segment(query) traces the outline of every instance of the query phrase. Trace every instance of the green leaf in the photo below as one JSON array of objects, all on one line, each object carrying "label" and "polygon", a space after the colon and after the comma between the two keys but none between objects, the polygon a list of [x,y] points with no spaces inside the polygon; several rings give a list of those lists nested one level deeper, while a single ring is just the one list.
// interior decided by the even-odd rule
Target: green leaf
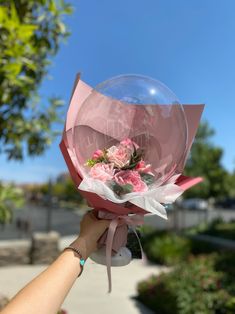
[{"label": "green leaf", "polygon": [[133,186],[130,184],[126,184],[121,186],[122,188],[122,190],[124,194],[129,193],[131,193],[133,190]]},{"label": "green leaf", "polygon": [[147,173],[140,173],[141,177],[142,180],[148,185],[150,185],[154,183],[155,179],[156,178],[152,175]]},{"label": "green leaf", "polygon": [[120,196],[121,195],[129,193],[133,191],[133,186],[130,184],[120,185],[116,182],[115,181],[111,181],[110,183],[110,187],[116,194]]},{"label": "green leaf", "polygon": [[93,167],[96,163],[100,162],[99,161],[92,159],[88,159],[85,164],[86,166]]},{"label": "green leaf", "polygon": [[11,19],[14,20],[18,25],[20,22],[16,9],[15,5],[13,1],[11,1]]},{"label": "green leaf", "polygon": [[7,14],[7,8],[6,8],[2,6],[0,8],[0,27],[4,24],[1,24],[5,21]]},{"label": "green leaf", "polygon": [[22,65],[19,63],[9,63],[4,66],[3,65],[3,70],[5,71],[7,76],[10,77],[14,78],[16,76],[20,73]]},{"label": "green leaf", "polygon": [[32,24],[30,25],[21,25],[20,28],[20,39],[23,41],[25,41],[29,39],[34,33],[34,31],[39,27],[37,26]]},{"label": "green leaf", "polygon": [[56,2],[54,0],[50,0],[49,3],[49,11],[54,14],[58,12],[57,11]]}]

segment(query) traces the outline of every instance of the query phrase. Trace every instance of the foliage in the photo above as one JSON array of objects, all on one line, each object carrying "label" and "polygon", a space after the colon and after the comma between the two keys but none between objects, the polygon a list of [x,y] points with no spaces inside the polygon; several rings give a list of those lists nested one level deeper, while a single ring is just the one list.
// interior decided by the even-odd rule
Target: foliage
[{"label": "foliage", "polygon": [[[190,237],[190,254],[196,255],[205,254],[209,254],[214,252],[218,252],[219,250],[218,246],[216,244],[192,237],[191,239]],[[222,251],[223,251],[222,247],[221,250]]]},{"label": "foliage", "polygon": [[160,264],[164,264],[169,266],[174,265],[186,259],[190,252],[190,240],[186,239],[186,238],[173,233],[162,232],[162,233],[155,234],[155,236],[151,238],[149,237],[143,241],[143,246],[148,259],[152,261]]},{"label": "foliage", "polygon": [[75,187],[74,183],[71,178],[68,174],[61,174],[63,175],[59,175],[57,179],[53,182],[49,182],[42,185],[34,188],[33,193],[36,194],[39,192],[44,196],[48,196],[56,197],[58,201],[67,201],[71,202],[80,203],[83,201],[83,198],[76,187]]},{"label": "foliage", "polygon": [[221,160],[223,155],[223,151],[221,148],[217,147],[211,143],[211,138],[214,134],[214,130],[211,128],[207,122],[202,122],[199,127],[195,140],[192,147],[190,156],[187,162],[185,170],[185,174],[191,176],[195,176],[202,175],[204,179],[202,183],[192,189],[188,190],[185,194],[185,197],[196,197],[203,198],[216,197],[214,198],[222,197],[230,195],[232,190],[235,190],[235,177],[231,174],[227,172],[221,164]]},{"label": "foliage", "polygon": [[62,188],[63,186],[63,189],[62,196],[64,200],[69,201],[73,201],[82,202],[83,200],[83,198],[79,192],[69,175],[65,181],[64,184],[62,183],[57,182],[54,186],[53,191],[56,196],[61,197],[61,196],[62,195],[57,193],[59,187]]},{"label": "foliage", "polygon": [[[151,262],[161,264],[172,266],[176,265],[178,263],[188,259],[192,255],[207,254],[219,251],[218,250],[218,247],[214,244],[200,240],[194,237],[193,236],[199,232],[193,229],[187,230],[186,234],[178,235],[173,232],[165,231],[157,231],[153,228],[148,226],[144,226],[140,228],[141,232],[141,240],[145,252],[147,257]],[[204,230],[204,227],[199,230]]]},{"label": "foliage", "polygon": [[217,237],[233,240],[235,239],[235,221],[227,222],[224,221],[220,218],[214,220],[203,228],[197,233],[204,234],[205,234]]},{"label": "foliage", "polygon": [[[72,13],[71,6],[63,0],[1,0],[0,5],[0,153],[5,153],[8,159],[12,159],[23,160],[25,152],[31,156],[42,154],[51,142],[56,133],[52,129],[53,123],[58,122],[59,109],[63,102],[57,97],[50,98],[45,104],[39,103],[40,99],[37,92],[42,82],[48,71],[48,65],[50,64],[52,56],[57,53],[61,40],[65,39],[69,34],[66,26],[63,22],[63,16]],[[10,221],[12,213],[9,206],[7,206],[0,201],[0,218],[1,222]],[[4,191],[3,185],[0,193],[8,195],[8,202],[10,199],[9,190]],[[11,201],[14,203],[15,199]]]},{"label": "foliage", "polygon": [[151,308],[155,313],[164,314],[192,314],[221,314],[223,313],[230,314],[234,313],[235,309],[234,295],[230,294],[230,292],[224,281],[224,272],[216,270],[216,262],[218,257],[215,255],[210,256],[201,256],[196,258],[192,258],[188,261],[179,265],[176,269],[169,273],[163,274],[159,276],[153,276],[146,280],[139,283],[138,286],[138,299]]},{"label": "foliage", "polygon": [[14,207],[15,208],[17,208],[23,205],[24,199],[22,190],[11,185],[4,185],[0,183],[0,223],[10,222],[12,219],[12,215]]},{"label": "foliage", "polygon": [[58,50],[60,41],[68,36],[68,31],[62,19],[63,15],[71,13],[71,7],[62,0],[2,0],[0,6],[0,141],[2,152],[6,154],[9,159],[22,159],[24,156],[24,146],[29,155],[40,155],[51,141],[52,133],[51,129],[52,123],[58,120],[57,113],[57,108],[61,105],[61,101],[57,98],[50,98],[50,106],[41,104],[37,106],[38,98],[37,91],[43,79],[47,73],[51,58]]},{"label": "foliage", "polygon": [[[212,244],[193,238],[185,238],[187,244],[186,250],[180,239],[178,248],[176,247],[178,242],[177,236],[182,239],[185,236],[179,236],[171,232],[163,231],[155,231],[150,227],[145,226],[141,228],[142,236],[142,242],[147,256],[152,262],[163,263],[167,265],[174,265],[173,271],[159,276],[153,276],[138,285],[138,299],[157,313],[162,314],[189,314],[193,313],[197,314],[224,314],[222,313],[231,314],[235,312],[235,285],[234,281],[235,273],[235,253],[222,250],[218,253],[217,247]],[[218,224],[225,224],[220,219],[210,223],[210,227],[215,229]],[[165,243],[168,249],[162,249]],[[173,259],[175,252],[177,252],[176,258]],[[161,245],[158,244],[162,241]]]},{"label": "foliage", "polygon": [[235,296],[235,280],[234,282],[235,274],[235,252],[233,251],[229,252],[227,252],[222,254],[218,254],[218,257],[217,257],[215,266],[216,270],[221,271],[224,273],[223,279],[223,283],[227,288],[229,292],[230,293]]}]

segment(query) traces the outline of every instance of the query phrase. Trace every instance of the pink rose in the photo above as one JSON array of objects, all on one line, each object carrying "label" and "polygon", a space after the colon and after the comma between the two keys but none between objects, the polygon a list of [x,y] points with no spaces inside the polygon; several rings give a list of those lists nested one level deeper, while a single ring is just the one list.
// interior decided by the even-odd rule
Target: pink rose
[{"label": "pink rose", "polygon": [[112,179],[114,175],[114,166],[113,164],[97,163],[91,168],[89,174],[95,179],[96,179],[100,180],[104,182]]},{"label": "pink rose", "polygon": [[128,184],[132,185],[133,189],[133,192],[146,192],[148,189],[147,185],[141,180],[141,176],[140,175],[137,171],[129,170],[122,170],[124,171],[119,171],[116,175],[115,173],[114,180],[120,185],[124,185]]},{"label": "pink rose", "polygon": [[142,160],[138,162],[135,168],[135,170],[139,171],[137,172],[152,174],[150,175],[154,175],[151,170],[151,166],[152,165],[148,164],[146,166],[145,161]]},{"label": "pink rose", "polygon": [[92,159],[96,160],[97,159],[103,156],[103,151],[98,149],[98,150],[95,151],[92,157]]},{"label": "pink rose", "polygon": [[131,157],[132,151],[128,148],[122,145],[118,145],[120,146],[114,146],[110,147],[107,151],[107,156],[109,161],[115,165],[116,167],[121,168],[129,164],[130,159]]},{"label": "pink rose", "polygon": [[125,139],[120,142],[121,146],[122,145],[132,150],[133,150],[133,148],[134,146],[137,150],[139,147],[135,142],[128,138]]}]

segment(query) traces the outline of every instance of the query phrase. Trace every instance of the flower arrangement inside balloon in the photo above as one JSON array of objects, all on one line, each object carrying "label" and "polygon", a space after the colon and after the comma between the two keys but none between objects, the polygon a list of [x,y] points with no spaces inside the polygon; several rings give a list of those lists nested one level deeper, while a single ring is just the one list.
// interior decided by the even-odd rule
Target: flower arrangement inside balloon
[{"label": "flower arrangement inside balloon", "polygon": [[[128,226],[134,227],[143,224],[145,214],[155,214],[163,218],[167,218],[165,205],[173,202],[189,187],[201,181],[201,178],[190,182],[182,176],[183,167],[197,129],[203,106],[198,110],[193,106],[189,111],[182,106],[172,91],[158,81],[147,77],[134,75],[125,75],[116,77],[102,83],[93,89],[81,81],[77,84],[71,101],[61,145],[61,149],[66,160],[72,177],[78,188],[92,206],[97,218],[111,219],[110,227],[101,237],[98,244],[99,250],[92,254],[91,258],[98,263],[107,265],[109,281],[109,291],[111,291],[111,282],[110,267],[127,265],[131,260],[131,253],[126,247],[127,240]],[[191,124],[187,121],[193,121],[192,114],[196,120]]]},{"label": "flower arrangement inside balloon", "polygon": [[105,183],[119,196],[133,192],[146,192],[154,181],[154,175],[151,169],[151,164],[146,164],[143,158],[144,152],[135,142],[128,138],[121,141],[118,145],[109,147],[108,149],[101,150],[99,149],[95,151],[91,159],[87,159],[86,165],[90,167],[89,175],[94,179]]}]

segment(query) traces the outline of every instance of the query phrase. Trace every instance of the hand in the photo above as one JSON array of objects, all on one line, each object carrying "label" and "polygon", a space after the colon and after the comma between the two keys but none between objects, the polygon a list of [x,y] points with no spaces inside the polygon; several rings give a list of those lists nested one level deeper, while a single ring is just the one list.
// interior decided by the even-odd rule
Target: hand
[{"label": "hand", "polygon": [[110,220],[101,220],[96,218],[92,211],[90,211],[84,215],[80,223],[80,232],[79,237],[70,245],[77,247],[81,252],[84,259],[87,259],[90,255],[90,254],[96,250],[97,250],[97,242],[101,236],[109,226],[110,222]]}]

